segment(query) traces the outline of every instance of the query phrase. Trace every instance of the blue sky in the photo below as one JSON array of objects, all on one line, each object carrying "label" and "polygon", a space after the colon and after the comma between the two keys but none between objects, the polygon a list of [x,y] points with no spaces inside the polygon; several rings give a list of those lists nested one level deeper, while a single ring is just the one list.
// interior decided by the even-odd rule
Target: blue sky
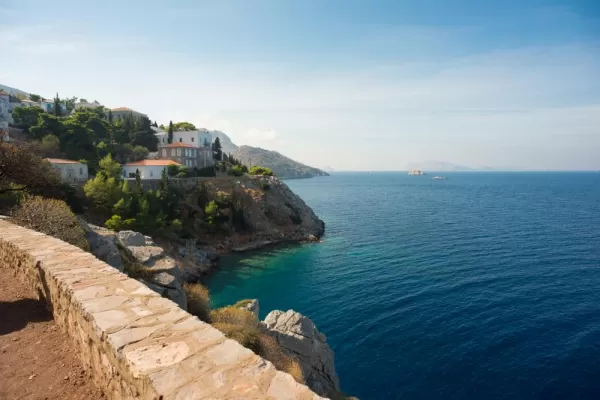
[{"label": "blue sky", "polygon": [[507,0],[335,1],[240,0],[204,1],[69,1],[0,0],[0,53],[5,61],[0,65],[0,83],[47,96],[75,96],[98,101],[110,107],[127,106],[146,113],[160,123],[183,120],[228,133],[235,142],[277,150],[297,160],[320,167],[329,166],[342,170],[399,170],[410,162],[437,160],[470,165],[528,169],[600,169],[600,1]]}]

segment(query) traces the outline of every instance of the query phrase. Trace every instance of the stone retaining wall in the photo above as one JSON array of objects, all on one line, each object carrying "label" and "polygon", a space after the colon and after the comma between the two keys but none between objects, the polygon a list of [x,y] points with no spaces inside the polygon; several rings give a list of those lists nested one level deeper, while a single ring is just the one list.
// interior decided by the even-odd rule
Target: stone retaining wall
[{"label": "stone retaining wall", "polygon": [[0,267],[6,280],[8,269],[34,287],[39,296],[45,299],[51,308],[56,321],[74,340],[84,365],[110,399],[322,399],[308,388],[296,382],[290,375],[275,369],[271,364],[236,342],[226,338],[217,330],[181,309],[174,303],[160,296],[139,282],[130,278],[86,252],[55,238],[0,220]]}]

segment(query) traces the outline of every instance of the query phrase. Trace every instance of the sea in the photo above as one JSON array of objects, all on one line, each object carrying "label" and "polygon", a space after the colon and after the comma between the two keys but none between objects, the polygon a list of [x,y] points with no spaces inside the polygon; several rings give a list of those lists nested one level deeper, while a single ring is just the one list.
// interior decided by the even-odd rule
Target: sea
[{"label": "sea", "polygon": [[335,363],[344,393],[366,399],[600,399],[600,172],[443,172],[447,180],[432,180],[432,175],[408,176],[406,172],[382,173],[337,173],[330,176],[286,182],[326,222],[326,233],[321,243],[280,247],[241,256],[224,257],[221,267],[207,283],[215,308],[245,298],[259,298],[261,319],[273,309],[293,309],[311,318],[324,334],[335,353]]}]

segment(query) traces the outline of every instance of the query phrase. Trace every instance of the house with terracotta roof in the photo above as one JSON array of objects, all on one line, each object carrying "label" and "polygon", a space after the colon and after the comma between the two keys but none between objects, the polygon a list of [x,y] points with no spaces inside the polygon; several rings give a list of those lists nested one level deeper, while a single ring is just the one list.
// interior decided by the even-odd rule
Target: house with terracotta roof
[{"label": "house with terracotta roof", "polygon": [[152,160],[148,159],[135,162],[128,163],[120,165],[123,178],[128,179],[135,178],[136,173],[139,169],[141,179],[161,179],[163,170],[167,169],[171,165],[182,166],[178,162],[168,159],[160,159]]},{"label": "house with terracotta roof", "polygon": [[[38,104],[43,110],[49,113],[53,113],[54,111],[54,100],[52,99],[42,99]],[[66,115],[67,109],[66,110],[66,105],[63,101],[63,103],[60,103],[60,107],[62,115]]]},{"label": "house with terracotta roof", "polygon": [[122,118],[130,114],[137,118],[146,117],[147,117],[147,115],[143,113],[134,110],[126,107],[119,107],[115,108],[111,108],[111,112],[114,119]]},{"label": "house with terracotta roof", "polygon": [[164,159],[174,160],[180,164],[189,168],[202,168],[214,165],[214,162],[212,156],[212,151],[210,148],[194,146],[190,144],[181,142],[175,142],[165,145],[159,145],[158,152],[158,156]]},{"label": "house with terracotta roof", "polygon": [[73,182],[88,181],[88,168],[87,164],[77,161],[69,160],[65,159],[51,158],[46,158],[46,162],[47,161],[58,171],[62,179],[69,182]]}]

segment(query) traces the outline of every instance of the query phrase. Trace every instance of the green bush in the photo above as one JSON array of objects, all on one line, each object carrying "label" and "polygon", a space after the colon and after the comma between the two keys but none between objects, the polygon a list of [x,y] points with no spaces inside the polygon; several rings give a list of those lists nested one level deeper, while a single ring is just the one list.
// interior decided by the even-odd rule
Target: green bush
[{"label": "green bush", "polygon": [[243,176],[244,174],[243,168],[238,165],[234,165],[228,172],[229,175],[236,176]]},{"label": "green bush", "polygon": [[136,221],[134,218],[131,218],[123,220],[121,216],[117,215],[113,215],[110,219],[105,222],[105,226],[106,228],[114,231],[118,231],[127,229],[134,225]]},{"label": "green bush", "polygon": [[264,182],[261,181],[259,184],[260,188],[265,191],[270,189],[270,185],[268,183]]},{"label": "green bush", "polygon": [[19,207],[11,214],[11,220],[16,224],[50,235],[88,251],[89,251],[89,244],[85,238],[85,233],[79,222],[67,204],[63,200],[48,199],[38,196],[27,196],[22,199]]},{"label": "green bush", "polygon": [[258,166],[254,166],[249,170],[249,174],[252,175],[272,176],[274,175],[272,170],[270,168]]}]

